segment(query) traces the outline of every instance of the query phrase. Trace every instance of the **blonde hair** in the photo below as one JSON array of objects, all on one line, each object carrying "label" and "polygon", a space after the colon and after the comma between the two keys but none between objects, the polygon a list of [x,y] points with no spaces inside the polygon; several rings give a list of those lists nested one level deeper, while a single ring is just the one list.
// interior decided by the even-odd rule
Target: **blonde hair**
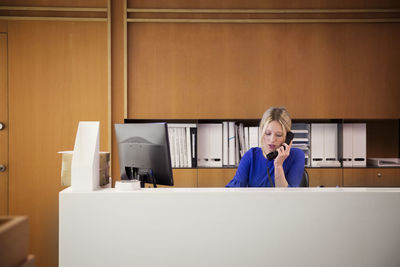
[{"label": "blonde hair", "polygon": [[261,120],[260,124],[259,143],[261,148],[262,148],[264,156],[266,156],[265,148],[264,147],[264,140],[263,136],[269,123],[273,121],[277,121],[282,127],[284,134],[284,138],[286,138],[286,133],[290,131],[291,129],[291,118],[287,110],[283,107],[271,107],[265,111]]}]

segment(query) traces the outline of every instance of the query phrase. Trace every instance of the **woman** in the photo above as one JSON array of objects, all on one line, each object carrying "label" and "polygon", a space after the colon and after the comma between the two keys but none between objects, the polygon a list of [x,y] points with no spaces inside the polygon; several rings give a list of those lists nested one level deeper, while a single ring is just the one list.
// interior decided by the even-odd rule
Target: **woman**
[{"label": "woman", "polygon": [[[272,107],[265,112],[260,123],[260,147],[254,147],[248,150],[240,161],[237,171],[234,177],[225,187],[269,187],[273,186],[280,187],[299,187],[304,170],[305,158],[304,152],[297,148],[291,148],[292,142],[289,144],[284,143],[286,137],[286,133],[290,131],[291,127],[291,118],[285,108],[280,108]],[[267,160],[266,155],[272,151],[278,151],[278,156],[273,160]],[[271,180],[268,177],[268,171],[269,171]]]}]

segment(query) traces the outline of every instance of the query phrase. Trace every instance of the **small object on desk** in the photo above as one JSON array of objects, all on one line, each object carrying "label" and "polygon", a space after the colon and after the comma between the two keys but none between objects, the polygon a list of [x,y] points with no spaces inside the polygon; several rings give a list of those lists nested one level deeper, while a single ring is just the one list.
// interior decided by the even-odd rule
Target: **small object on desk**
[{"label": "small object on desk", "polygon": [[133,180],[124,180],[118,181],[115,183],[115,187],[117,191],[129,191],[140,190],[141,186],[140,185],[140,181],[135,179]]},{"label": "small object on desk", "polygon": [[400,167],[400,158],[368,158],[367,161],[368,165],[372,166],[381,167]]}]

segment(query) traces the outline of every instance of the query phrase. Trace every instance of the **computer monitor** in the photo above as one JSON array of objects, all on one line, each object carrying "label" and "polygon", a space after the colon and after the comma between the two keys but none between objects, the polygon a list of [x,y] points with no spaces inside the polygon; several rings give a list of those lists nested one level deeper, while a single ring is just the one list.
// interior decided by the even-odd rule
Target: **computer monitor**
[{"label": "computer monitor", "polygon": [[127,123],[125,124],[115,124],[115,129],[118,146],[120,170],[121,180],[128,180],[137,179],[141,181],[141,186],[144,187],[144,183],[153,183],[155,187],[156,184],[173,186],[173,182],[167,125],[166,123]]}]

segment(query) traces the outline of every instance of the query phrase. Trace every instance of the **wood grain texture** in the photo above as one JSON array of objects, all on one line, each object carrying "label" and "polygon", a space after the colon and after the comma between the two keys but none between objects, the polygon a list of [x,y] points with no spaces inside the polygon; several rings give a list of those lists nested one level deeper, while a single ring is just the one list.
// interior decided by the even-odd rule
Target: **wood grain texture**
[{"label": "wood grain texture", "polygon": [[344,168],[344,186],[355,187],[400,187],[400,168],[369,168],[365,169],[349,168],[350,169]]},{"label": "wood grain texture", "polygon": [[[173,187],[182,188],[188,188],[197,187],[197,180],[198,170],[196,169],[173,169],[173,173],[174,185]],[[159,185],[157,186],[161,188],[166,187],[168,188],[172,186],[165,186]],[[152,187],[154,186],[150,184],[146,184],[146,187]]]},{"label": "wood grain texture", "polygon": [[95,23],[14,21],[9,23],[9,89],[10,109],[10,213],[28,215],[30,223],[30,249],[37,257],[37,266],[57,266],[58,258],[58,193],[61,189],[60,178],[61,158],[56,151],[73,150],[78,121],[100,121],[100,149],[104,151],[108,148],[107,124],[108,113],[107,68],[107,23]]},{"label": "wood grain texture", "polygon": [[2,6],[23,6],[50,7],[87,7],[96,8],[107,7],[107,0],[56,0],[58,1],[50,0],[17,0],[19,1],[11,0],[2,0],[1,3]]},{"label": "wood grain texture", "polygon": [[111,78],[111,107],[112,127],[111,131],[112,137],[112,151],[111,156],[112,166],[111,170],[112,172],[113,182],[120,180],[120,174],[118,152],[118,148],[115,135],[114,126],[115,123],[123,123],[125,111],[124,110],[125,95],[124,86],[124,38],[124,19],[123,21],[124,4],[124,0],[111,1],[111,17],[112,21],[111,26]]},{"label": "wood grain texture", "polygon": [[309,187],[317,187],[321,186],[328,187],[335,187],[337,186],[342,187],[343,185],[343,169],[341,168],[306,168],[309,175]]},{"label": "wood grain texture", "polygon": [[7,61],[7,35],[4,33],[0,33],[0,122],[6,126],[0,131],[0,164],[5,166],[6,168],[5,172],[0,172],[0,215],[8,215],[9,209],[9,173],[8,169],[9,157],[9,130],[8,107],[8,92]]},{"label": "wood grain texture", "polygon": [[400,27],[396,24],[343,24],[339,25],[325,24],[256,25],[208,24],[128,24],[128,118],[259,118],[268,106],[285,106],[294,118],[400,118],[400,107],[397,100],[400,96],[400,76],[396,73],[400,66]]},{"label": "wood grain texture", "polygon": [[233,169],[198,169],[198,187],[225,187],[226,184],[233,179],[237,169],[235,168],[231,168]]},{"label": "wood grain texture", "polygon": [[234,9],[239,8],[277,8],[344,8],[394,8],[400,6],[397,0],[353,0],[349,1],[343,0],[333,1],[325,0],[321,1],[305,0],[278,1],[270,0],[249,0],[245,1],[241,0],[219,0],[221,1],[205,0],[200,1],[194,0],[171,0],[167,1],[159,0],[127,0],[129,8],[208,8],[230,8]]},{"label": "wood grain texture", "polygon": [[7,33],[7,21],[0,21],[0,33]]}]

